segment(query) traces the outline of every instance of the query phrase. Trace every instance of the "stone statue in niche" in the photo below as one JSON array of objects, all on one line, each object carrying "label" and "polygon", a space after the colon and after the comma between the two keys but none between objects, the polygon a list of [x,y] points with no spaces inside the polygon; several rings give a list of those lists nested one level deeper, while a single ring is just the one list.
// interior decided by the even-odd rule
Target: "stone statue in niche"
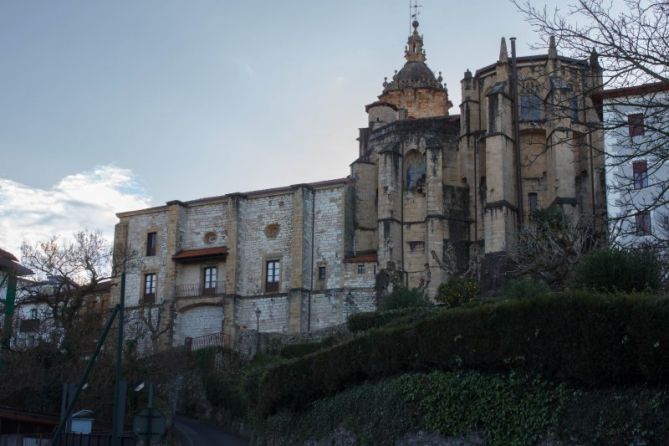
[{"label": "stone statue in niche", "polygon": [[406,173],[406,186],[407,190],[412,191],[423,192],[426,175],[426,170],[425,163],[422,156],[420,157],[411,157],[408,162]]}]

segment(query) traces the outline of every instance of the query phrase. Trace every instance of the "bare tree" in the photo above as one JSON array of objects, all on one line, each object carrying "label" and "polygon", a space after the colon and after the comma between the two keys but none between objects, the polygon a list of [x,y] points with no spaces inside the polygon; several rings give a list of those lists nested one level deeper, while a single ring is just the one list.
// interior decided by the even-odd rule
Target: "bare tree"
[{"label": "bare tree", "polygon": [[582,219],[578,221],[567,216],[558,207],[545,210],[536,211],[533,215],[532,221],[521,230],[517,244],[510,249],[510,256],[516,266],[510,273],[515,276],[523,276],[528,275],[540,278],[553,289],[561,289],[572,276],[576,266],[585,254],[591,250],[601,238],[595,233],[592,222]]},{"label": "bare tree", "polygon": [[23,300],[48,310],[46,323],[50,326],[52,341],[66,349],[72,348],[81,342],[81,330],[87,331],[83,322],[92,318],[99,320],[101,315],[85,311],[86,300],[94,297],[101,282],[111,279],[111,248],[108,242],[97,232],[82,231],[74,234],[71,240],[67,241],[57,237],[53,237],[47,241],[31,245],[24,243],[21,248],[23,262],[35,272],[34,281],[25,284],[22,288]]},{"label": "bare tree", "polygon": [[[583,92],[592,100],[593,105],[601,119],[601,126],[591,131],[603,130],[606,137],[606,151],[609,198],[614,227],[612,233],[620,235],[618,241],[622,243],[643,231],[644,218],[650,212],[656,213],[658,223],[669,207],[669,119],[669,3],[665,0],[576,0],[565,10],[537,7],[535,1],[523,0],[511,0],[540,35],[543,45],[549,45],[551,38],[555,39],[562,52],[573,58],[587,60],[602,67],[603,90]],[[642,162],[637,169],[632,166],[633,161]]]},{"label": "bare tree", "polygon": [[[147,354],[156,354],[160,352],[160,343],[164,336],[171,332],[173,328],[175,310],[171,304],[167,303],[160,304],[142,303],[140,306],[131,310],[131,326],[130,337],[136,341],[139,352],[143,356]],[[150,349],[145,348],[142,344],[147,339],[150,343]]]}]

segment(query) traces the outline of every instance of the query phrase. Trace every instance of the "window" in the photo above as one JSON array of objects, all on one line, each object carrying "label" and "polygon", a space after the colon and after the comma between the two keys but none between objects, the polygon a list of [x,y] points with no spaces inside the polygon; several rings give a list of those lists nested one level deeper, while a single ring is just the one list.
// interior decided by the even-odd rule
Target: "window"
[{"label": "window", "polygon": [[489,95],[488,98],[488,133],[492,133],[496,132],[496,128],[497,106],[497,95]]},{"label": "window", "polygon": [[577,95],[573,95],[570,100],[571,104],[570,103],[571,113],[571,117],[573,121],[578,122],[579,120],[579,99]]},{"label": "window", "polygon": [[520,97],[520,121],[537,121],[541,119],[541,108],[542,102],[540,97],[535,94],[525,94]]},{"label": "window", "polygon": [[146,249],[146,256],[154,256],[156,255],[156,251],[157,233],[155,232],[150,232],[147,234]]},{"label": "window", "polygon": [[631,137],[644,135],[644,114],[632,114],[627,116],[628,119],[629,135]]},{"label": "window", "polygon": [[326,278],[326,267],[324,266],[319,266],[318,271],[318,279],[321,280],[325,280]]},{"label": "window", "polygon": [[638,213],[635,217],[636,223],[636,234],[642,236],[651,235],[651,216],[650,211],[643,211]]},{"label": "window", "polygon": [[30,318],[33,320],[37,320],[38,318],[38,310],[35,308],[34,308],[30,310]]},{"label": "window", "polygon": [[536,193],[529,193],[528,196],[528,206],[530,214],[535,213],[538,209],[538,194]]},{"label": "window", "polygon": [[144,303],[149,304],[155,303],[156,293],[156,273],[147,273],[144,277]]},{"label": "window", "polygon": [[634,189],[640,189],[648,187],[648,178],[647,163],[644,159],[639,161],[633,161],[632,165],[633,169],[633,181]]},{"label": "window", "polygon": [[361,275],[365,273],[365,264],[358,264],[357,267],[357,274]]},{"label": "window", "polygon": [[203,269],[203,294],[215,294],[217,285],[217,266],[208,266]]},{"label": "window", "polygon": [[279,292],[280,274],[280,260],[270,260],[266,262],[266,271],[265,292]]},{"label": "window", "polygon": [[412,152],[407,158],[406,165],[407,163],[406,172],[406,189],[410,191],[414,191],[422,193],[423,191],[426,178],[426,168],[424,159],[422,155]]}]

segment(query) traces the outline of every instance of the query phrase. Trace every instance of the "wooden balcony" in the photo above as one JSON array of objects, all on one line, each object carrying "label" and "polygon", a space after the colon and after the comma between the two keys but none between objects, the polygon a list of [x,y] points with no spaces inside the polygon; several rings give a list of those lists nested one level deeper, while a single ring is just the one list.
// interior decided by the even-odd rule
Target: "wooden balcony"
[{"label": "wooden balcony", "polygon": [[225,281],[219,281],[211,284],[211,286],[205,287],[204,283],[197,283],[177,285],[175,288],[175,298],[194,298],[208,296],[216,296],[225,294]]}]

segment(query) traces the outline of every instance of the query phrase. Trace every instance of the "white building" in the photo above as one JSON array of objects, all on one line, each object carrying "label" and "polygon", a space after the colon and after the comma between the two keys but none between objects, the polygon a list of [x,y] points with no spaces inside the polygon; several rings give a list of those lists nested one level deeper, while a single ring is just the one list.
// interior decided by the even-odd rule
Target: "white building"
[{"label": "white building", "polygon": [[666,132],[669,128],[669,84],[656,83],[624,88],[606,90],[602,93],[607,154],[607,182],[612,241],[625,247],[637,247],[646,245],[665,246],[669,236],[667,223],[669,216],[668,197],[665,188],[669,182],[669,156],[668,138]]}]

